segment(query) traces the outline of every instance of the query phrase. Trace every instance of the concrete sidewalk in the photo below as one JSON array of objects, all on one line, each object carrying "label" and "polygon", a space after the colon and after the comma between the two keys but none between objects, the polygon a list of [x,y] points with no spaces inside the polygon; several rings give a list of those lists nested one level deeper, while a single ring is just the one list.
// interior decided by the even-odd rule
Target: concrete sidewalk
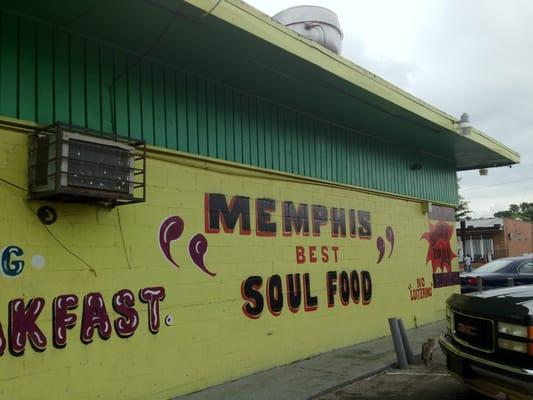
[{"label": "concrete sidewalk", "polygon": [[[312,398],[348,384],[352,382],[378,373],[394,365],[396,361],[392,340],[390,336],[321,354],[315,357],[254,374],[234,381],[212,387],[199,392],[179,397],[175,400],[268,400],[303,400]],[[408,330],[407,334],[414,353],[418,355],[422,344],[430,337],[436,337],[445,331],[445,320]]]}]

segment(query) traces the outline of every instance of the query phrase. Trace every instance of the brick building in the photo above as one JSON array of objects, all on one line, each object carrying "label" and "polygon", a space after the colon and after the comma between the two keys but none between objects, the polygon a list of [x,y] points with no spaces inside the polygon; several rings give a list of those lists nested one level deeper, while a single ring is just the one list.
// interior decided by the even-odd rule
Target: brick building
[{"label": "brick building", "polygon": [[462,245],[460,223],[456,224],[459,247],[460,259],[462,259],[463,254],[470,254],[473,258],[474,262],[481,263],[487,260],[506,257],[518,256],[533,253],[533,223],[516,220],[508,218],[487,218],[485,219],[475,219],[466,221],[466,228],[464,234],[465,248],[463,252]]}]

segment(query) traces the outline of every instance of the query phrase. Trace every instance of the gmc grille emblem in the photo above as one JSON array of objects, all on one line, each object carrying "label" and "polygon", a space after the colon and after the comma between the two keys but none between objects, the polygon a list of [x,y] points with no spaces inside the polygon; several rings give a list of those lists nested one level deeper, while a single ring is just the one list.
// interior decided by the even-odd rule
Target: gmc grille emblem
[{"label": "gmc grille emblem", "polygon": [[479,333],[476,327],[469,325],[464,324],[462,323],[458,323],[457,326],[457,331],[463,334],[470,336],[475,337],[479,336]]}]

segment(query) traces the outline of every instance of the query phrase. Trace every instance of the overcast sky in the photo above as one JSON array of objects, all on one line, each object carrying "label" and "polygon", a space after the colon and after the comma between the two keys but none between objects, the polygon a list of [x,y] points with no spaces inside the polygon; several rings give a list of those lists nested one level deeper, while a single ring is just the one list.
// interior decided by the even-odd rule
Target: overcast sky
[{"label": "overcast sky", "polygon": [[314,0],[301,2],[289,0],[245,0],[270,16],[288,7],[302,4],[319,5],[332,9],[338,14],[344,34],[343,56],[442,110],[458,118],[462,112],[468,112],[474,126],[508,146],[521,153],[521,164],[517,166],[490,169],[487,177],[480,177],[477,170],[459,174],[462,178],[460,192],[470,204],[474,217],[492,216],[495,211],[506,209],[509,203],[533,202],[533,0]]}]

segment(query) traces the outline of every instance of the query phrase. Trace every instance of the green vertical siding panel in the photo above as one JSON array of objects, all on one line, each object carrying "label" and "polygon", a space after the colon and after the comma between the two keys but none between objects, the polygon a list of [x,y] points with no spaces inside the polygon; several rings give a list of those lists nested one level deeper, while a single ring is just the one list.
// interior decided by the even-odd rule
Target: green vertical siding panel
[{"label": "green vertical siding panel", "polygon": [[265,101],[263,111],[264,109],[264,122],[265,142],[264,146],[265,158],[265,167],[272,170],[273,164],[273,157],[272,150],[273,146],[272,141],[272,128],[271,109],[271,105]]},{"label": "green vertical siding panel", "polygon": [[433,197],[432,193],[433,191],[433,185],[428,185],[428,180],[433,178],[434,174],[433,173],[432,167],[425,162],[424,161],[423,169],[425,172],[424,181],[424,185],[423,189],[425,194],[426,192],[429,196]]},{"label": "green vertical siding panel", "polygon": [[305,156],[303,150],[303,142],[304,138],[301,126],[302,115],[295,113],[294,115],[295,117],[293,121],[294,122],[293,129],[294,134],[296,139],[295,146],[296,144],[296,164],[297,166],[296,173],[303,175],[305,174],[304,167],[304,158]]},{"label": "green vertical siding panel", "polygon": [[141,66],[141,110],[143,135],[143,139],[149,144],[155,144],[155,140],[153,106],[153,86],[152,67],[151,63],[147,63],[143,62]]},{"label": "green vertical siding panel", "polygon": [[348,152],[348,164],[349,162],[348,168],[349,172],[348,179],[350,185],[356,185],[358,169],[357,158],[356,135],[351,135],[350,132],[347,132],[346,136]]},{"label": "green vertical siding panel", "polygon": [[384,158],[385,166],[385,171],[386,183],[387,183],[386,187],[388,192],[393,192],[395,184],[394,169],[390,168],[395,164],[395,157],[393,153],[388,146],[385,149],[385,160]]},{"label": "green vertical siding panel", "polygon": [[302,161],[301,158],[302,154],[301,149],[301,136],[298,129],[298,123],[299,115],[296,113],[290,111],[290,131],[292,146],[293,169],[293,173],[301,174]]},{"label": "green vertical siding panel", "polygon": [[344,132],[345,149],[346,163],[346,183],[353,185],[353,175],[354,171],[353,160],[353,144],[351,140],[351,136],[348,132]]},{"label": "green vertical siding panel", "polygon": [[167,68],[164,70],[165,108],[165,116],[166,138],[167,147],[173,149],[178,149],[178,143],[177,120],[176,111],[176,89],[175,74],[173,70]]},{"label": "green vertical siding panel", "polygon": [[54,64],[54,105],[55,115],[54,119],[57,121],[70,123],[70,98],[69,93],[70,79],[69,38],[68,34],[62,31],[56,31],[54,37]]},{"label": "green vertical siding panel", "polygon": [[197,79],[197,112],[198,134],[198,153],[202,155],[208,155],[208,145],[207,138],[208,140],[207,125],[207,111],[206,88],[206,84],[205,80],[201,79]]},{"label": "green vertical siding panel", "polygon": [[375,170],[373,153],[374,149],[373,142],[367,139],[366,142],[366,149],[364,155],[365,169],[367,184],[370,188],[375,188]]},{"label": "green vertical siding panel", "polygon": [[249,98],[248,107],[250,129],[249,127],[250,139],[250,159],[251,165],[258,166],[259,164],[258,157],[259,159],[258,148],[258,134],[257,111],[257,101],[253,98]]},{"label": "green vertical siding panel", "polygon": [[[109,132],[116,130],[119,135],[144,139],[151,144],[288,172],[418,197],[455,203],[457,197],[455,168],[453,164],[392,146],[351,131],[237,91],[221,84],[153,63],[138,65],[136,56],[100,43],[19,17],[14,17],[4,12],[0,16],[0,114],[45,123],[58,120]],[[408,167],[417,161],[423,165],[422,170],[414,171]]]},{"label": "green vertical siding panel", "polygon": [[397,178],[396,176],[397,172],[395,167],[398,161],[396,155],[391,147],[387,147],[386,153],[387,153],[388,166],[386,171],[387,171],[388,186],[390,192],[395,192],[397,184]]},{"label": "green vertical siding panel", "polygon": [[206,90],[207,110],[207,137],[208,149],[207,154],[211,157],[217,157],[217,127],[216,114],[217,110],[216,97],[216,89],[215,84],[211,82],[207,82]]},{"label": "green vertical siding panel", "polygon": [[294,136],[292,130],[291,123],[292,115],[291,110],[283,109],[282,113],[283,123],[283,127],[285,142],[285,162],[287,165],[287,172],[294,172],[294,162],[296,157],[293,157],[293,144]]},{"label": "green vertical siding panel", "polygon": [[131,138],[142,139],[143,135],[141,105],[140,68],[136,59],[129,58],[129,66],[127,79],[128,83],[128,99],[129,121],[129,130]]},{"label": "green vertical siding panel", "polygon": [[[406,181],[407,163],[405,157],[401,157],[400,159],[399,157],[398,168],[397,168],[399,179],[405,182]],[[399,187],[398,193],[403,194],[405,194],[405,191],[403,185]]]},{"label": "green vertical siding panel", "polygon": [[324,151],[325,151],[324,167],[326,171],[325,176],[326,180],[333,180],[333,168],[332,163],[333,161],[332,156],[333,152],[332,147],[333,142],[332,139],[331,127],[323,125],[325,147]]},{"label": "green vertical siding panel", "polygon": [[272,168],[278,170],[280,169],[280,162],[281,146],[279,139],[279,131],[277,115],[277,106],[272,106],[270,116],[271,120],[272,142]]},{"label": "green vertical siding panel", "polygon": [[367,149],[368,149],[365,153],[365,162],[367,166],[366,170],[368,183],[371,188],[376,188],[376,178],[375,159],[374,155],[375,147],[373,141],[367,141]]},{"label": "green vertical siding panel", "polygon": [[335,147],[334,149],[335,143],[334,136],[333,127],[328,125],[325,129],[327,133],[327,143],[326,141],[327,149],[327,180],[334,180],[335,172],[336,168],[335,163]]},{"label": "green vertical siding panel", "polygon": [[197,102],[197,82],[196,78],[190,75],[187,75],[187,87],[186,91],[187,103],[187,120],[188,124],[187,128],[188,146],[187,151],[198,154],[199,153],[198,140],[198,125]]},{"label": "green vertical siding panel", "polygon": [[282,108],[278,106],[275,110],[275,115],[277,130],[278,145],[279,169],[283,171],[287,170],[286,155],[286,150],[287,142],[285,136],[284,121],[283,116],[283,112]]},{"label": "green vertical siding panel", "polygon": [[250,119],[249,104],[250,100],[249,96],[243,96],[241,104],[242,122],[242,143],[243,159],[243,163],[247,164],[251,164],[250,143]]},{"label": "green vertical siding panel", "polygon": [[380,167],[377,161],[377,157],[379,149],[376,142],[372,140],[371,145],[371,151],[368,155],[368,159],[370,160],[371,164],[371,168],[372,188],[376,189],[379,188],[379,175]]},{"label": "green vertical siding panel", "polygon": [[36,58],[37,76],[37,122],[44,124],[49,124],[54,122],[53,113],[53,64],[53,30],[49,27],[38,24],[37,27],[37,54]]},{"label": "green vertical siding panel", "polygon": [[322,176],[321,174],[322,179],[328,180],[331,179],[331,169],[328,143],[329,145],[329,133],[325,124],[321,122],[320,126],[321,138],[321,145],[322,157],[321,162]]},{"label": "green vertical siding panel", "polygon": [[129,76],[128,64],[128,60],[122,52],[116,51],[114,53],[114,85],[113,89],[114,93],[114,111],[116,130],[117,135],[124,137],[129,137],[129,121],[128,98],[128,88],[127,84]]},{"label": "green vertical siding panel", "polygon": [[323,179],[323,171],[324,173],[323,164],[323,158],[324,156],[322,142],[322,133],[321,129],[320,122],[314,121],[315,144],[316,154],[315,160],[316,166],[316,177]]},{"label": "green vertical siding panel", "polygon": [[390,183],[388,179],[388,175],[389,159],[387,156],[387,149],[385,144],[380,145],[380,152],[378,156],[378,163],[380,166],[380,172],[381,186],[384,191],[389,191]]},{"label": "green vertical siding panel", "polygon": [[341,129],[337,128],[335,134],[336,134],[337,152],[337,178],[341,183],[346,183],[346,167],[347,163],[346,154],[346,141],[344,137],[345,133]]},{"label": "green vertical siding panel", "polygon": [[293,168],[291,172],[298,174],[300,173],[300,138],[298,132],[298,114],[297,114],[289,110],[289,124],[291,145],[291,150],[292,164]]},{"label": "green vertical siding panel", "polygon": [[114,126],[114,119],[112,116],[114,112],[114,105],[112,93],[114,93],[113,51],[107,47],[101,46],[99,50],[100,60],[100,70],[99,68],[100,78],[101,108],[102,128],[103,132],[113,132]]},{"label": "green vertical siding panel", "polygon": [[383,147],[378,144],[376,146],[376,153],[374,157],[377,169],[377,187],[385,189],[385,185],[384,170],[385,169],[383,152]]},{"label": "green vertical siding panel", "polygon": [[339,139],[337,135],[337,128],[334,126],[331,127],[330,139],[332,143],[331,165],[332,165],[333,172],[332,176],[332,180],[340,182],[340,172],[338,167],[339,155]]},{"label": "green vertical siding panel", "polygon": [[346,147],[344,139],[342,130],[337,128],[336,131],[337,154],[337,178],[339,182],[346,183],[346,157],[345,155],[346,151]]},{"label": "green vertical siding panel", "polygon": [[332,170],[332,180],[336,181],[340,181],[340,175],[338,166],[339,158],[339,141],[337,135],[337,131],[336,127],[332,126],[330,134],[330,139],[332,146],[331,160]]},{"label": "green vertical siding panel", "polygon": [[365,187],[370,187],[371,183],[369,173],[369,167],[367,159],[367,155],[369,154],[368,138],[363,138],[361,150],[360,155],[361,174],[362,184]]},{"label": "green vertical siding panel", "polygon": [[315,161],[317,170],[316,175],[317,177],[323,179],[324,170],[323,165],[324,152],[323,147],[323,141],[322,134],[321,123],[315,120],[314,124],[315,140],[316,156]]},{"label": "green vertical siding panel", "polygon": [[285,109],[280,109],[280,113],[279,117],[280,121],[280,131],[282,139],[284,149],[283,150],[285,162],[285,171],[292,171],[292,166],[291,145],[290,134],[288,126],[288,111]]},{"label": "green vertical siding panel", "polygon": [[265,159],[265,139],[264,116],[264,101],[257,101],[257,128],[258,146],[257,144],[258,150],[258,165],[261,167],[265,167],[266,164]]},{"label": "green vertical siding panel", "polygon": [[387,181],[385,171],[386,166],[385,161],[386,161],[385,156],[385,149],[382,144],[378,143],[377,146],[376,163],[378,167],[378,187],[383,189],[381,190],[386,190],[387,185]]},{"label": "green vertical siding panel", "polygon": [[298,126],[299,130],[299,133],[301,137],[302,165],[301,169],[304,175],[308,176],[310,175],[309,156],[309,146],[308,142],[309,134],[307,131],[307,126],[306,122],[307,118],[300,118]]},{"label": "green vertical siding panel", "polygon": [[338,168],[337,164],[338,158],[338,139],[336,135],[336,128],[333,126],[329,126],[329,141],[331,145],[330,159],[331,175],[330,179],[334,181],[338,181]]},{"label": "green vertical siding panel", "polygon": [[86,45],[85,60],[85,68],[86,74],[85,78],[86,86],[86,98],[87,122],[88,128],[96,130],[102,130],[101,105],[100,80],[100,65],[99,48],[98,44],[93,41],[87,41]]},{"label": "green vertical siding panel", "polygon": [[152,65],[152,78],[153,100],[152,106],[153,112],[154,145],[162,147],[166,147],[166,115],[164,79],[164,68],[161,66],[154,63]]},{"label": "green vertical siding panel", "polygon": [[234,136],[234,147],[235,161],[243,163],[242,138],[242,130],[241,107],[241,97],[242,97],[240,93],[234,93],[233,98],[233,114]]},{"label": "green vertical siding panel", "polygon": [[317,176],[317,155],[316,136],[315,123],[312,121],[313,120],[309,121],[309,126],[310,136],[309,138],[310,142],[311,170],[311,176]]},{"label": "green vertical siding panel", "polygon": [[225,120],[226,116],[225,114],[224,91],[224,86],[217,84],[216,87],[216,118],[217,128],[216,132],[217,152],[217,157],[222,159],[226,159],[226,141]]},{"label": "green vertical siding panel", "polygon": [[226,154],[227,160],[235,161],[234,140],[234,128],[233,123],[234,119],[233,114],[233,99],[232,92],[229,88],[225,88],[224,92],[225,120],[226,146]]},{"label": "green vertical siding panel", "polygon": [[21,18],[19,30],[20,39],[19,46],[19,80],[18,84],[19,88],[18,93],[18,118],[26,120],[35,121],[37,116],[36,109],[36,90],[37,86],[36,73],[36,40],[35,23]]},{"label": "green vertical siding panel", "polygon": [[70,123],[76,126],[86,126],[85,99],[85,40],[71,34],[69,41],[70,49]]},{"label": "green vertical siding panel", "polygon": [[374,174],[376,179],[375,184],[376,189],[383,187],[383,163],[381,162],[382,158],[382,148],[380,144],[374,141],[374,152],[372,156],[375,170]]},{"label": "green vertical siding panel", "polygon": [[181,151],[188,151],[188,115],[187,106],[188,108],[187,99],[187,75],[177,70],[175,74],[176,84],[176,112],[177,118],[178,140],[178,149]]},{"label": "green vertical siding panel", "polygon": [[358,186],[362,186],[362,174],[360,161],[361,159],[361,154],[362,138],[359,136],[353,135],[354,157],[354,164],[355,168],[354,175],[354,183]]},{"label": "green vertical siding panel", "polygon": [[0,37],[0,85],[0,112],[5,115],[17,118],[18,109],[17,98],[18,98],[19,64],[18,65],[19,56],[18,52],[19,46],[19,18],[10,15],[6,13],[2,13]]}]

